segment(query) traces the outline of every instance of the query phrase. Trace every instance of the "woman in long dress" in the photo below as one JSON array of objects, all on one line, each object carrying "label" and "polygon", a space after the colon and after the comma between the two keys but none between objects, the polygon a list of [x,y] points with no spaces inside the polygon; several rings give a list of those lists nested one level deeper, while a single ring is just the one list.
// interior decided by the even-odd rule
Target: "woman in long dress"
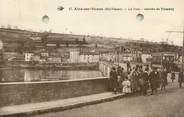
[{"label": "woman in long dress", "polygon": [[132,71],[131,76],[131,85],[132,83],[131,87],[133,92],[137,92],[139,90],[139,86],[138,82],[139,84],[138,73],[138,69],[136,67],[134,71]]}]

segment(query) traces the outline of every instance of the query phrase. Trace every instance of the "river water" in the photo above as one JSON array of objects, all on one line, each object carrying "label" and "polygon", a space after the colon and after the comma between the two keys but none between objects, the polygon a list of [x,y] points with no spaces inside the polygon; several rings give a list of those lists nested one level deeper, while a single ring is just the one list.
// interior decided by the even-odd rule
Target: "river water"
[{"label": "river water", "polygon": [[40,81],[45,81],[62,80],[79,79],[91,78],[100,77],[102,76],[102,73],[100,71],[82,70],[42,70],[24,69],[6,68],[1,68],[0,71],[0,82],[23,82]]}]

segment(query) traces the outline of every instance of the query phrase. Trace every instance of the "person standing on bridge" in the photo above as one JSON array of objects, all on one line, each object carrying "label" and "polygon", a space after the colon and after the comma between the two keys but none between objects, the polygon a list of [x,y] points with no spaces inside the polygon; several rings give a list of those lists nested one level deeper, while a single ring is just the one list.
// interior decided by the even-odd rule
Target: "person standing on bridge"
[{"label": "person standing on bridge", "polygon": [[117,93],[118,83],[118,79],[117,81],[118,77],[117,79],[117,73],[115,67],[113,67],[110,72],[110,83],[109,81],[110,86],[110,90],[114,92],[115,93]]},{"label": "person standing on bridge", "polygon": [[127,72],[130,72],[131,70],[131,66],[129,60],[127,63]]},{"label": "person standing on bridge", "polygon": [[153,71],[150,73],[149,78],[150,83],[152,92],[151,91],[151,95],[156,94],[157,94],[157,89],[159,85],[159,74],[157,70],[157,68],[153,68]]},{"label": "person standing on bridge", "polygon": [[128,77],[128,73],[125,72],[123,67],[122,66],[122,71],[121,78],[123,82],[125,79],[125,77]]},{"label": "person standing on bridge", "polygon": [[121,75],[122,77],[122,70],[121,66],[118,66],[117,71],[117,77],[118,83],[117,90],[118,92],[122,92],[122,83],[123,81]]},{"label": "person standing on bridge", "polygon": [[139,86],[138,82],[139,84],[138,75],[138,68],[136,65],[136,68],[132,71],[131,76],[131,84],[132,92],[137,92],[139,90]]},{"label": "person standing on bridge", "polygon": [[142,82],[140,82],[141,86],[140,84],[141,88],[141,91],[142,95],[147,95],[147,90],[149,87],[149,77],[148,70],[146,67],[144,73],[143,71],[141,76]]},{"label": "person standing on bridge", "polygon": [[182,87],[183,77],[183,73],[182,68],[179,73],[178,79],[179,87],[180,89]]},{"label": "person standing on bridge", "polygon": [[165,88],[168,82],[167,79],[167,73],[166,69],[162,68],[160,75],[161,85],[161,90],[165,90]]}]

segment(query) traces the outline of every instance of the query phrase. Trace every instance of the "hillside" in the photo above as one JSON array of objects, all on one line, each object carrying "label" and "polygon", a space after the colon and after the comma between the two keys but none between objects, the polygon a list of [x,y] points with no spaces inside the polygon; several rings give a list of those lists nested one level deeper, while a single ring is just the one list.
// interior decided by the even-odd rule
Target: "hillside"
[{"label": "hillside", "polygon": [[122,38],[104,37],[96,36],[92,36],[88,35],[88,36],[83,35],[65,34],[60,33],[42,32],[36,32],[24,30],[16,29],[10,29],[0,28],[0,40],[2,40],[7,46],[8,49],[13,46],[21,48],[21,46],[26,46],[29,48],[30,45],[35,46],[35,44],[40,45],[38,46],[43,46],[43,44],[51,43],[52,44],[56,44],[76,45],[80,45],[82,44],[83,46],[91,48],[92,47],[98,47],[106,49],[110,49],[118,47],[123,47],[139,49],[141,51],[145,50],[158,51],[172,51],[179,52],[181,51],[181,47],[160,43],[146,41],[140,40],[133,40]]}]

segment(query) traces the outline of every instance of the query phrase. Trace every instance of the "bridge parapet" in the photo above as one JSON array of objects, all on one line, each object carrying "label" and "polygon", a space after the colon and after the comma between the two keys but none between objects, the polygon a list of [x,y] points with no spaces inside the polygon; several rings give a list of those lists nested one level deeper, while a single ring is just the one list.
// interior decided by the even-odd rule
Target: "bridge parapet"
[{"label": "bridge parapet", "polygon": [[64,99],[77,97],[95,94],[106,92],[108,91],[108,78],[104,77],[99,77],[97,78],[80,79],[70,80],[48,81],[36,82],[18,82],[4,83],[0,83],[0,98],[1,102],[0,104],[0,108],[4,106],[17,105],[32,103],[36,103],[43,102],[59,100]]}]

